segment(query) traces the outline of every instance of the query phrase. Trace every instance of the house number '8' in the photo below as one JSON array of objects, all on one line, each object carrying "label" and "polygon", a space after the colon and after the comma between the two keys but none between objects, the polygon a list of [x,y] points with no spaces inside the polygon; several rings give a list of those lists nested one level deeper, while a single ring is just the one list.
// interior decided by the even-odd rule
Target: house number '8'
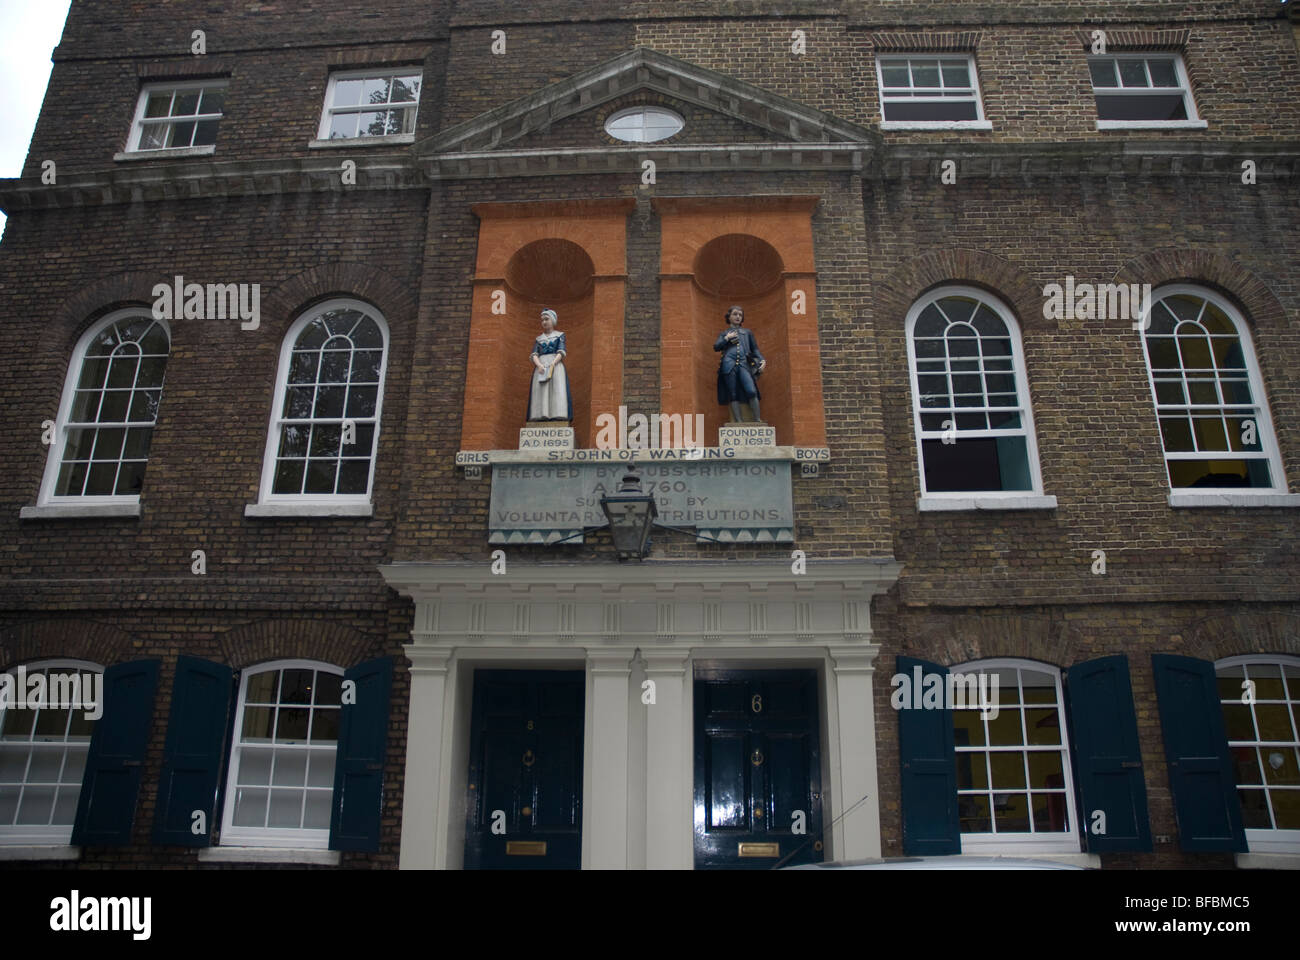
[{"label": "house number '8'", "polygon": [[755,693],[751,699],[751,710],[756,713],[760,712],[763,710],[761,695]]}]

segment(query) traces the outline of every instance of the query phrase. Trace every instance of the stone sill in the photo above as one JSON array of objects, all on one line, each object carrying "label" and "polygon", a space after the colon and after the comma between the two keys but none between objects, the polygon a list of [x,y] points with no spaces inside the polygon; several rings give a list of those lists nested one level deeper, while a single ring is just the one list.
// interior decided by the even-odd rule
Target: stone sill
[{"label": "stone sill", "polygon": [[1293,870],[1300,869],[1300,852],[1290,854],[1276,853],[1235,853],[1235,867],[1242,869],[1286,869]]},{"label": "stone sill", "polygon": [[945,497],[923,496],[918,499],[918,511],[924,512],[939,511],[960,511],[983,510],[1001,511],[1008,510],[1044,510],[1057,508],[1058,502],[1055,496],[1026,495],[1013,497],[1002,497],[982,496],[949,498]]},{"label": "stone sill", "polygon": [[80,846],[39,844],[0,846],[0,861],[74,861],[81,859],[81,850]]},{"label": "stone sill", "polygon": [[199,849],[198,862],[225,863],[297,864],[335,866],[341,862],[341,852],[332,850],[295,848],[217,846]]},{"label": "stone sill", "polygon": [[20,519],[68,519],[91,518],[138,518],[141,514],[141,507],[139,502],[133,503],[113,503],[59,504],[22,507],[20,511]]},{"label": "stone sill", "polygon": [[1193,508],[1220,507],[1224,508],[1251,507],[1295,508],[1300,507],[1300,494],[1270,494],[1220,493],[1216,494],[1171,492],[1168,496],[1169,507],[1180,508]]},{"label": "stone sill", "polygon": [[405,145],[413,144],[415,140],[414,134],[404,134],[391,136],[346,138],[330,140],[315,139],[309,142],[308,148],[312,150],[350,147],[359,148],[372,146]]},{"label": "stone sill", "polygon": [[118,162],[157,159],[172,159],[188,157],[209,156],[215,154],[215,144],[195,147],[169,148],[154,150],[141,150],[121,152],[114,155],[113,159]]},{"label": "stone sill", "polygon": [[245,505],[244,517],[261,518],[277,518],[286,517],[293,518],[316,517],[373,517],[373,505],[369,503],[344,503],[340,504],[318,503],[256,503]]},{"label": "stone sill", "polygon": [[987,857],[1003,857],[1011,859],[1044,860],[1092,869],[1102,869],[1101,856],[1094,853],[1072,852],[1053,853],[1049,852],[1018,852],[1008,846],[1000,846],[993,850],[983,850],[978,847],[970,850],[963,850],[961,856]]},{"label": "stone sill", "polygon": [[1113,130],[1175,130],[1208,129],[1208,122],[1203,120],[1159,121],[1133,121],[1099,120],[1095,122],[1098,131]]},{"label": "stone sill", "polygon": [[964,121],[882,121],[879,128],[884,131],[925,131],[968,130],[991,131],[993,126],[991,121],[983,120],[968,120]]}]

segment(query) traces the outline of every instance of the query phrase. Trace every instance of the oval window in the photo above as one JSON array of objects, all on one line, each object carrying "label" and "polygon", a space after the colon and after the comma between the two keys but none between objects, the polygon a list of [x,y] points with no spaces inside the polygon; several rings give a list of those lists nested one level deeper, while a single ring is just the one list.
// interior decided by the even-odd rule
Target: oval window
[{"label": "oval window", "polygon": [[684,129],[684,119],[675,112],[659,107],[634,107],[616,112],[606,121],[605,129],[608,134],[616,139],[628,142],[653,142],[667,139]]}]

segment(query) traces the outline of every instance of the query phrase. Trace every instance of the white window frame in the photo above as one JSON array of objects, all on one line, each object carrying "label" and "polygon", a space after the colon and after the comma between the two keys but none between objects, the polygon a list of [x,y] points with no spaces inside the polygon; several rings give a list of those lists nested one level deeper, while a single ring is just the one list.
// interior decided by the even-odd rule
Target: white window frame
[{"label": "white window frame", "polygon": [[[616,140],[626,143],[658,143],[668,140],[682,132],[685,128],[685,119],[675,111],[657,104],[643,104],[621,109],[608,117],[605,122],[604,129],[607,135]],[[624,118],[635,115],[640,115],[643,121],[639,128],[641,134],[645,133],[644,117],[650,113],[657,113],[672,118],[676,124],[676,129],[668,136],[656,138],[652,140],[644,138],[632,139],[620,136],[610,129],[613,124]]]},{"label": "white window frame", "polygon": [[[1209,123],[1200,119],[1182,55],[1178,52],[1152,50],[1137,52],[1113,53],[1088,56],[1090,86],[1093,93],[1096,110],[1096,95],[1109,96],[1171,94],[1176,90],[1182,94],[1187,118],[1182,120],[1105,120],[1098,117],[1096,124],[1097,130],[1146,129],[1206,129]],[[1168,57],[1173,59],[1180,87],[1160,87],[1128,88],[1122,86],[1097,88],[1093,83],[1091,73],[1091,63],[1101,60],[1143,60]],[[1117,62],[1116,71],[1119,79]]]},{"label": "white window frame", "polygon": [[[316,140],[313,145],[408,143],[414,142],[418,121],[420,104],[425,90],[424,67],[417,64],[405,67],[375,68],[330,72],[321,117],[318,127]],[[415,100],[409,107],[414,113],[411,133],[370,136],[359,135],[355,137],[330,138],[330,130],[335,112],[364,112],[364,106],[335,108],[334,103],[338,81],[343,80],[357,80],[411,76],[419,76],[420,88]],[[383,106],[387,110],[408,108],[405,105],[394,105],[390,103]]]},{"label": "white window frame", "polygon": [[[1201,505],[1200,501],[1219,499],[1226,501],[1221,505],[1246,505],[1258,498],[1273,498],[1260,501],[1261,505],[1282,505],[1277,495],[1287,493],[1287,482],[1273,426],[1268,399],[1258,365],[1253,339],[1242,314],[1228,301],[1207,288],[1190,284],[1167,284],[1152,290],[1151,309],[1155,310],[1162,299],[1169,296],[1186,295],[1210,301],[1226,314],[1236,329],[1241,345],[1253,401],[1259,412],[1255,419],[1262,456],[1243,458],[1265,460],[1268,464],[1273,485],[1267,488],[1233,487],[1174,487],[1169,477],[1168,464],[1169,459],[1215,459],[1200,452],[1170,454],[1165,451],[1163,433],[1160,426],[1160,406],[1147,341],[1147,316],[1143,314],[1140,325],[1142,354],[1152,401],[1152,406],[1171,505]],[[1223,451],[1225,459],[1239,458],[1237,451]]]},{"label": "white window frame", "polygon": [[[0,825],[0,848],[20,846],[54,846],[70,844],[74,825]],[[20,665],[29,672],[52,669],[87,671],[103,675],[105,667],[89,661],[63,658],[41,660],[15,665],[0,672],[13,675]],[[2,724],[4,711],[0,710],[0,724]],[[87,759],[89,754],[89,741],[86,745]],[[61,742],[67,745],[66,733]]]},{"label": "white window frame", "polygon": [[[1018,668],[1049,674],[1054,678],[1056,690],[1056,707],[1060,720],[1060,744],[1033,748],[1026,744],[997,749],[993,752],[1014,752],[1060,750],[1063,756],[1063,771],[1065,798],[1070,827],[1069,833],[1058,834],[1030,833],[969,833],[959,832],[962,854],[986,855],[1000,853],[1015,855],[1022,853],[1082,853],[1081,830],[1072,771],[1073,749],[1069,739],[1068,722],[1060,668],[1051,664],[1020,658],[992,658],[949,666],[949,673],[981,673],[997,669]],[[968,749],[954,748],[955,752],[986,754],[991,750],[985,745]],[[1024,794],[1032,796],[1027,779]],[[1024,703],[1014,707],[1023,714]]]},{"label": "white window frame", "polygon": [[[211,78],[197,81],[163,81],[147,83],[142,86],[125,152],[131,155],[153,156],[209,154],[215,152],[215,144],[207,145],[155,148],[141,148],[140,143],[146,119],[144,115],[150,95],[163,90],[221,89],[228,92],[229,80]],[[213,120],[221,121],[225,118],[224,102],[222,114],[200,114],[177,119],[174,122]],[[147,118],[148,123],[172,122],[172,118]]]},{"label": "white window frame", "polygon": [[[69,417],[89,345],[102,330],[119,322],[133,317],[148,318],[158,323],[167,333],[169,346],[168,364],[173,333],[167,321],[154,318],[147,307],[132,307],[113,312],[90,326],[76,344],[68,368],[56,424],[56,440],[50,447],[36,509],[25,508],[25,515],[57,515],[64,512],[68,514],[139,515],[139,494],[60,496],[54,494],[65,451],[69,430]],[[165,393],[166,373],[161,391]],[[146,464],[152,459],[152,446]]]},{"label": "white window frame", "polygon": [[[241,671],[236,714],[230,746],[230,757],[227,768],[219,847],[286,848],[305,850],[328,850],[330,829],[301,828],[241,827],[233,826],[239,768],[243,747],[241,743],[248,683],[251,677],[267,672],[300,669],[309,669],[344,677],[345,669],[324,662],[302,659],[289,659],[263,662]],[[283,747],[273,742],[267,746]],[[333,795],[331,791],[331,812],[333,808]],[[335,762],[337,771],[337,753]]]},{"label": "white window frame", "polygon": [[[1300,829],[1246,828],[1245,833],[1248,851],[1252,853],[1275,853],[1300,854]],[[1278,654],[1249,654],[1228,657],[1214,662],[1216,681],[1220,668],[1242,665],[1246,666],[1267,664],[1300,668],[1300,657]],[[1277,741],[1229,741],[1227,746],[1246,746],[1259,747],[1263,743],[1281,743]],[[1295,730],[1295,716],[1288,710],[1293,726],[1293,733],[1298,735],[1289,745],[1295,748],[1300,740],[1300,731]],[[1300,691],[1286,688],[1289,695],[1294,698],[1300,698]],[[1234,787],[1234,796],[1238,795]]]},{"label": "white window frame", "polygon": [[[246,507],[245,516],[371,515],[374,478],[378,455],[383,401],[390,344],[390,333],[386,319],[377,308],[363,301],[350,298],[340,298],[313,305],[291,325],[283,340],[266,442],[258,503]],[[374,418],[374,432],[366,494],[273,494],[283,418],[282,413],[293,351],[299,335],[308,324],[323,313],[337,309],[347,309],[361,311],[374,320],[381,331],[383,344]]]},{"label": "white window frame", "polygon": [[[948,130],[965,129],[992,130],[992,123],[986,118],[982,103],[982,96],[974,55],[970,53],[935,52],[892,53],[876,57],[876,77],[882,130]],[[965,60],[971,81],[971,89],[978,119],[968,120],[887,120],[883,68],[893,62],[901,61],[906,62],[916,59],[951,60]],[[936,102],[959,103],[970,102],[964,97],[938,96],[912,96],[905,98],[889,98],[889,102]],[[940,90],[944,89],[941,65],[940,67]]]},{"label": "white window frame", "polygon": [[[920,497],[919,510],[994,509],[1045,509],[1057,506],[1056,497],[1044,495],[1021,332],[1013,313],[1000,299],[982,289],[961,285],[946,285],[932,289],[916,300],[906,316],[905,330]],[[942,431],[923,431],[918,366],[914,337],[915,325],[922,311],[933,302],[951,296],[963,296],[976,298],[998,314],[1007,327],[1012,347],[1012,371],[1016,379],[1022,422],[1021,428],[957,431],[957,443],[961,442],[962,433],[981,438],[995,438],[1003,436],[1025,436],[1032,489],[1009,491],[943,491],[929,492],[926,488],[924,455],[922,440],[942,439]]]}]

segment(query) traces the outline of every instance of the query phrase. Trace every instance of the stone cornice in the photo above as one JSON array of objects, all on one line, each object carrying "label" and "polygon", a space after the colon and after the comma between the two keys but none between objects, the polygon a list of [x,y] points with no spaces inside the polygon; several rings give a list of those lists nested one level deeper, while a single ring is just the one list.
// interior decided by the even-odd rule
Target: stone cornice
[{"label": "stone cornice", "polygon": [[[427,183],[409,158],[401,153],[382,156],[349,156],[309,157],[304,159],[218,162],[190,159],[179,162],[153,162],[70,176],[53,185],[42,184],[40,178],[0,179],[0,209],[9,214],[28,209],[52,209],[140,202],[301,193],[340,193],[359,190],[427,189]],[[356,185],[343,184],[343,160],[353,160],[356,165]]]},{"label": "stone cornice", "polygon": [[[958,161],[958,177],[1100,177],[1113,176],[1240,177],[1243,160],[1254,160],[1259,181],[1300,176],[1300,141],[1231,141],[1196,139],[1123,139],[1069,143],[903,143],[873,151],[865,144],[747,144],[504,151],[430,156],[417,161],[410,149],[384,148],[383,155],[352,153],[284,160],[226,161],[192,158],[177,162],[151,161],[66,177],[56,185],[43,185],[38,177],[0,179],[0,211],[12,215],[21,211],[219,197],[385,190],[427,190],[435,180],[621,173],[640,177],[642,159],[656,159],[659,175],[737,170],[853,173],[870,181],[939,176],[943,160]],[[343,160],[356,162],[356,185],[342,184]]]},{"label": "stone cornice", "polygon": [[864,179],[894,180],[915,177],[939,179],[944,161],[957,161],[956,177],[992,178],[1003,177],[1066,177],[1079,178],[1115,176],[1228,177],[1240,183],[1243,161],[1254,161],[1258,179],[1300,177],[1300,141],[1278,141],[1266,142],[1175,139],[1123,140],[1112,142],[978,144],[974,143],[896,144],[881,152],[872,168],[864,173]]},{"label": "stone cornice", "polygon": [[806,573],[793,573],[789,562],[655,561],[636,563],[525,563],[510,561],[507,574],[493,574],[491,562],[398,562],[378,567],[390,587],[405,596],[426,600],[470,594],[487,600],[536,599],[543,594],[554,600],[574,599],[580,592],[614,600],[635,596],[676,596],[685,589],[717,599],[748,598],[751,594],[765,597],[782,588],[790,594],[829,588],[872,595],[886,591],[897,580],[903,565],[889,557],[854,560],[806,560]]},{"label": "stone cornice", "polygon": [[504,219],[567,216],[592,213],[629,213],[637,207],[635,199],[623,197],[604,198],[580,198],[558,201],[541,200],[531,201],[493,201],[471,204],[470,211],[481,219]]},{"label": "stone cornice", "polygon": [[643,160],[654,160],[658,177],[679,173],[707,173],[738,170],[861,171],[869,149],[862,143],[828,143],[814,144],[775,142],[714,145],[646,145],[622,147],[548,148],[509,151],[499,150],[442,154],[425,158],[425,169],[430,180],[599,174],[618,174],[640,178]]},{"label": "stone cornice", "polygon": [[442,648],[581,648],[602,650],[616,657],[630,647],[638,647],[650,673],[666,653],[676,662],[690,649],[762,648],[800,650],[812,645],[836,644],[842,649],[858,646],[871,653],[871,598],[888,590],[896,581],[902,566],[891,558],[807,561],[806,572],[795,573],[786,562],[735,563],[729,561],[620,563],[511,563],[503,574],[493,574],[489,563],[396,563],[379,568],[393,589],[415,601],[414,645]]}]

